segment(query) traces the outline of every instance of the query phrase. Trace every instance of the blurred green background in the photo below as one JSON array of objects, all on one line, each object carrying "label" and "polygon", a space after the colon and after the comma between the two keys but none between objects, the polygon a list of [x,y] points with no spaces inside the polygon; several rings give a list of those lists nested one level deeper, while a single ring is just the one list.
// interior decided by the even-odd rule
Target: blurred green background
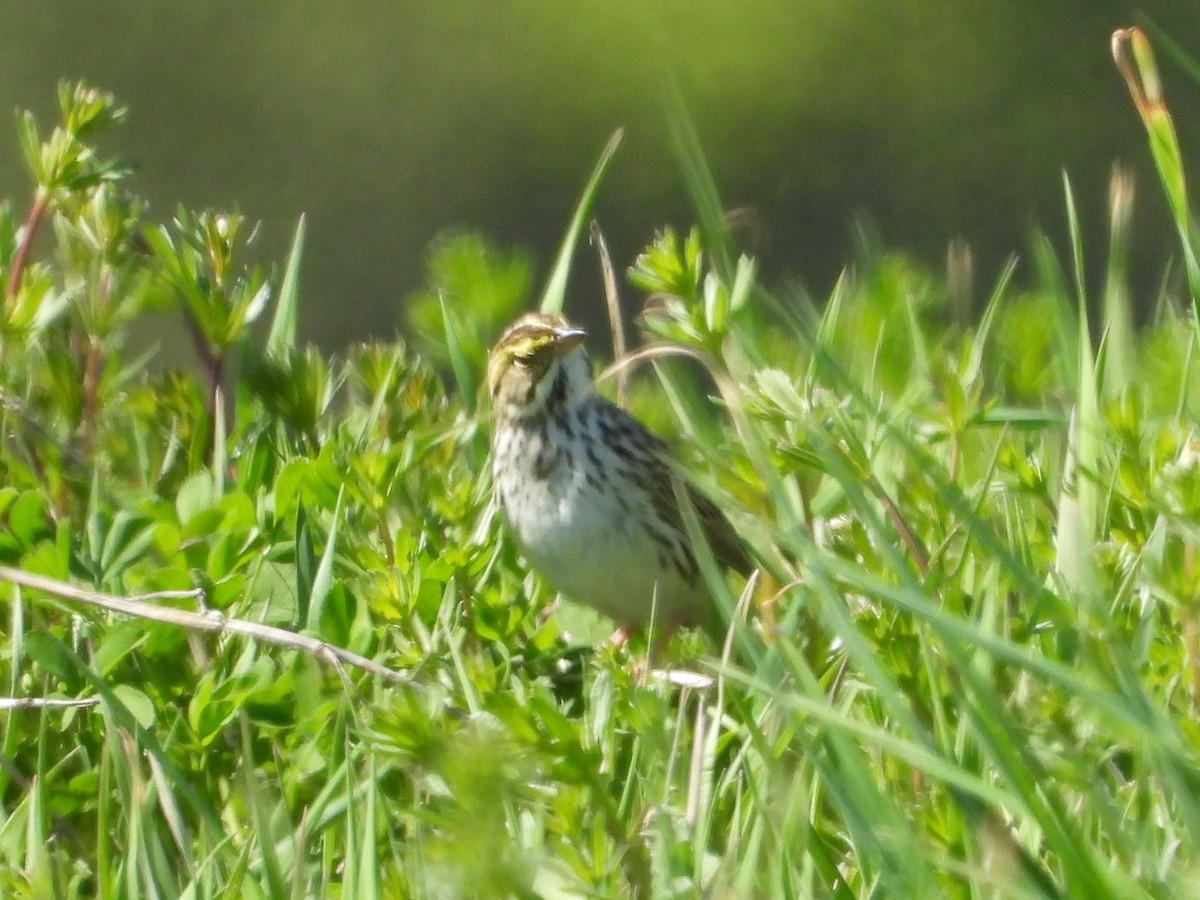
[{"label": "blurred green background", "polygon": [[[1061,171],[1068,171],[1076,188],[1089,258],[1098,273],[1103,254],[1109,171],[1118,159],[1138,173],[1133,265],[1146,303],[1171,253],[1172,238],[1135,111],[1110,59],[1111,30],[1148,18],[1192,52],[1200,51],[1200,3],[1154,0],[1136,4],[1103,0],[933,0],[919,3],[888,0],[671,0],[424,2],[269,0],[178,3],[144,0],[98,4],[47,2],[8,3],[1,14],[0,109],[32,108],[45,126],[54,118],[56,80],[86,78],[130,107],[130,119],[105,147],[139,164],[132,188],[151,201],[150,217],[167,219],[177,206],[235,208],[264,223],[257,253],[281,260],[301,211],[310,216],[303,275],[303,334],[333,350],[353,339],[394,334],[405,299],[425,283],[428,251],[437,235],[456,228],[482,231],[504,245],[528,246],[539,276],[547,270],[579,192],[606,138],[620,125],[627,134],[594,210],[622,270],[663,224],[685,227],[693,221],[671,151],[661,96],[668,77],[678,82],[745,246],[762,257],[769,279],[800,282],[820,297],[854,254],[856,222],[869,222],[883,243],[940,266],[950,239],[964,237],[974,249],[981,295],[1008,254],[1024,249],[1030,226],[1040,224],[1065,249]],[[1186,152],[1197,147],[1200,87],[1164,61],[1167,96]],[[0,135],[2,193],[24,205],[29,189],[13,128]],[[598,299],[602,286],[591,253],[581,253],[571,292],[577,309]]]}]

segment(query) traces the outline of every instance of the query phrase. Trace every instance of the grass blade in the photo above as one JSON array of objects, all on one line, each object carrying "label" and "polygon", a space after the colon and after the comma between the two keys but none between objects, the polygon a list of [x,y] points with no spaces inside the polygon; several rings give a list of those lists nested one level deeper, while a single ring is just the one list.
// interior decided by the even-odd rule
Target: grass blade
[{"label": "grass blade", "polygon": [[278,300],[267,338],[265,352],[268,358],[277,362],[286,361],[289,353],[295,349],[298,329],[300,268],[306,232],[306,217],[302,214],[298,221],[280,288]]},{"label": "grass blade", "polygon": [[547,313],[559,313],[563,312],[566,290],[575,250],[603,176],[623,137],[623,129],[617,129],[605,146],[587,182],[571,219],[539,305],[541,311]]}]

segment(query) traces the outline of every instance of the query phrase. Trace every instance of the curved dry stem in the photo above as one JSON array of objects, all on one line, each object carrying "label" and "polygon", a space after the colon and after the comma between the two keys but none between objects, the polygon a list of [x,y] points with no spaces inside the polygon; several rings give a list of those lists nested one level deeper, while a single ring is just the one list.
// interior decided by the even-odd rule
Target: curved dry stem
[{"label": "curved dry stem", "polygon": [[6,302],[11,302],[20,289],[22,279],[29,262],[29,258],[34,240],[51,202],[51,193],[42,186],[36,190],[33,203],[26,219],[20,243],[13,259],[5,294]]},{"label": "curved dry stem", "polygon": [[77,699],[59,698],[20,697],[16,698],[0,698],[0,711],[11,711],[31,709],[84,708],[98,705],[102,699],[98,697],[90,697]]},{"label": "curved dry stem", "polygon": [[665,357],[684,357],[693,359],[704,367],[716,385],[740,439],[745,443],[750,424],[746,417],[740,389],[719,360],[702,350],[680,344],[665,342],[656,342],[642,347],[616,359],[596,377],[597,382],[616,376],[628,368],[656,358]]},{"label": "curved dry stem", "polygon": [[869,476],[867,484],[871,491],[882,504],[887,517],[900,536],[922,579],[927,579],[929,574],[929,562],[921,543],[907,521],[899,507],[875,477]]},{"label": "curved dry stem", "polygon": [[415,688],[419,687],[404,674],[388,668],[353,652],[312,637],[269,625],[227,617],[213,609],[195,612],[148,603],[144,599],[194,599],[202,603],[204,593],[198,589],[183,591],[168,591],[128,598],[89,590],[43,576],[0,565],[0,579],[22,587],[125,615],[156,621],[196,631],[236,634],[285,648],[302,651],[339,669],[342,663],[358,668],[397,684]]},{"label": "curved dry stem", "polygon": [[[604,285],[606,305],[609,318],[613,342],[614,358],[619,359],[625,356],[627,349],[623,319],[621,313],[618,286],[608,247],[597,222],[593,219],[590,225],[590,238],[598,253]],[[623,409],[628,407],[629,391],[628,373],[622,371],[618,376],[617,391],[618,403]]]},{"label": "curved dry stem", "polygon": [[690,358],[700,363],[713,379],[737,426],[740,435],[742,422],[739,421],[742,405],[740,396],[735,385],[724,366],[713,356],[699,349],[669,342],[655,342],[630,352],[616,359],[596,377],[597,382],[622,375],[626,369],[656,358],[677,356]]}]

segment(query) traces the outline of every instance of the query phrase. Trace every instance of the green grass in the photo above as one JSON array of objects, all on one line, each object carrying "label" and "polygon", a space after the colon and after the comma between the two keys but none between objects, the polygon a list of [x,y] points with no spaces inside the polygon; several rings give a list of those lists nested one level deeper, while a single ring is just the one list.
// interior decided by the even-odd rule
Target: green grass
[{"label": "green grass", "polygon": [[[984,302],[970,325],[962,314],[963,284],[886,253],[866,254],[821,302],[770,291],[724,229],[715,187],[685,116],[673,111],[680,164],[699,211],[695,234],[664,233],[631,267],[631,283],[654,300],[640,324],[674,352],[655,351],[634,382],[633,407],[674,439],[682,462],[729,512],[764,566],[751,590],[705,566],[732,624],[731,654],[684,634],[643,684],[633,675],[638,653],[578,647],[604,633],[603,623],[569,606],[544,614],[553,597],[523,566],[490,505],[486,403],[477,386],[487,340],[534,295],[525,259],[467,234],[442,240],[431,258],[431,284],[410,312],[420,351],[398,342],[358,346],[333,359],[296,341],[304,226],[277,272],[241,264],[248,228],[238,217],[180,211],[172,223],[150,222],[94,139],[121,116],[107,96],[65,86],[62,124],[48,136],[23,118],[22,136],[38,186],[29,210],[0,214],[0,253],[9,290],[0,320],[0,564],[98,592],[241,622],[219,633],[100,610],[89,602],[4,583],[0,671],[14,700],[0,726],[0,893],[7,897],[420,897],[1183,896],[1200,871],[1200,572],[1200,450],[1195,306],[1165,291],[1137,330],[1125,279],[1130,185],[1117,182],[1103,296],[1083,288],[1084,248],[1034,236],[1029,257],[976,291]],[[130,332],[148,314],[182,316],[192,343],[146,360],[129,354]],[[565,276],[612,143],[585,191],[542,303],[582,314]],[[316,638],[392,670],[394,678],[280,644],[266,626]],[[1069,184],[1063,206],[1077,236]]]}]

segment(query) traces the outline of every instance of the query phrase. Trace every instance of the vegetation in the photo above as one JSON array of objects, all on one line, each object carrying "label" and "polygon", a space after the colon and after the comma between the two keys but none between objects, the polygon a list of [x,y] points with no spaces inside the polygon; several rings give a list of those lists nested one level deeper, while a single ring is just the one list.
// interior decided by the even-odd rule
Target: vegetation
[{"label": "vegetation", "polygon": [[[486,407],[478,387],[484,346],[527,299],[529,264],[470,235],[438,244],[429,291],[411,313],[429,360],[398,342],[354,347],[337,360],[295,343],[303,224],[280,272],[249,270],[238,262],[252,233],[239,216],[180,211],[169,225],[149,221],[95,141],[122,116],[111,97],[79,85],[60,89],[61,123],[46,135],[26,116],[20,134],[36,188],[22,224],[6,206],[0,228],[6,297],[0,322],[0,564],[7,636],[0,653],[10,703],[0,734],[0,894],[11,897],[412,897],[1178,896],[1200,868],[1200,632],[1197,270],[1178,151],[1143,37],[1134,32],[1117,43],[1180,233],[1187,307],[1164,290],[1151,321],[1135,330],[1124,275],[1132,184],[1114,177],[1108,274],[1099,303],[1089,303],[1078,239],[1061,261],[1045,238],[1032,242],[1038,289],[1015,291],[1005,268],[976,318],[966,253],[943,278],[869,247],[823,304],[769,295],[731,243],[711,180],[683,115],[673,116],[680,161],[698,211],[695,232],[662,234],[628,273],[650,300],[642,317],[654,378],[635,381],[633,404],[675,438],[681,459],[736,520],[764,567],[747,588],[706,567],[733,625],[726,649],[681,635],[643,680],[634,663],[648,648],[578,650],[604,629],[575,609],[543,614],[552,597],[522,566],[490,507]],[[573,252],[614,141],[586,189],[541,305],[562,307]],[[139,327],[160,315],[182,317],[191,351],[137,355]],[[153,618],[99,609],[134,597]]]}]

